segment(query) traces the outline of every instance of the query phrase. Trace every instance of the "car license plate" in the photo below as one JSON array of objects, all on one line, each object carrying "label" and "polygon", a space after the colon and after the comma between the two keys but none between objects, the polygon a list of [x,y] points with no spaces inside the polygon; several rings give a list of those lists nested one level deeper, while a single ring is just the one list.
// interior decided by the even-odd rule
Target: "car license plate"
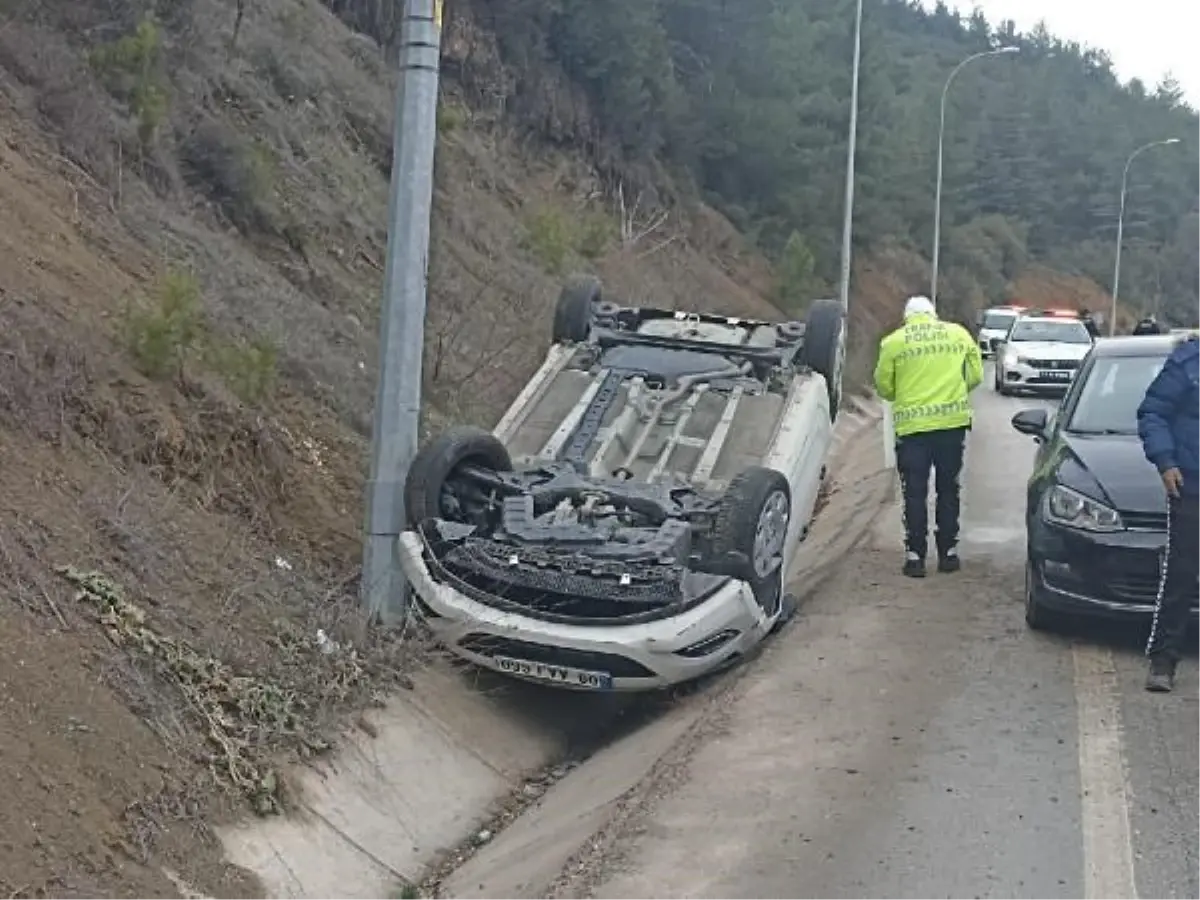
[{"label": "car license plate", "polygon": [[608,690],[612,688],[612,678],[609,673],[579,669],[572,667],[531,661],[499,656],[494,656],[493,660],[500,671],[527,678],[592,690]]},{"label": "car license plate", "polygon": [[1039,376],[1042,380],[1057,381],[1061,381],[1066,382],[1071,380],[1071,374],[1069,371],[1040,371]]}]

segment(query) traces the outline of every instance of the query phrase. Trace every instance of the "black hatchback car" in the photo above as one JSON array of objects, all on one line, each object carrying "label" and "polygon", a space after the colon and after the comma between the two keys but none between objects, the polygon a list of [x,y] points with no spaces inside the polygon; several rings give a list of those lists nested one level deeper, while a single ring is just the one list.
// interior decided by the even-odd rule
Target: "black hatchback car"
[{"label": "black hatchback car", "polygon": [[[1092,348],[1059,408],[1052,412],[1043,408],[1022,410],[1012,418],[1012,426],[1040,443],[1026,493],[1027,556],[1025,582],[1025,616],[1030,628],[1053,628],[1067,615],[1152,616],[1162,572],[1161,552],[1166,542],[1166,495],[1157,471],[1145,460],[1137,432],[1136,412],[1146,390],[1174,346],[1174,338],[1141,336],[1100,339]],[[1193,605],[1193,621],[1199,614]]]}]

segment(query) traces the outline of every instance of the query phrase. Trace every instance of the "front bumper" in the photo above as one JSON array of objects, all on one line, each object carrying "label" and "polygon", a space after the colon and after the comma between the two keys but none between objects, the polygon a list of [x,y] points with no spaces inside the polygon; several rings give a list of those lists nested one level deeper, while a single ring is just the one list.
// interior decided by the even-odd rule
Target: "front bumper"
[{"label": "front bumper", "polygon": [[425,544],[418,533],[407,531],[399,536],[397,550],[402,570],[420,601],[417,607],[435,636],[454,654],[483,667],[520,678],[566,688],[629,691],[650,690],[688,681],[724,666],[762,640],[774,625],[774,617],[766,616],[747,585],[732,580],[702,603],[673,617],[629,625],[582,625],[554,623],[489,606],[434,578],[424,558]]},{"label": "front bumper", "polygon": [[1065,392],[1069,387],[1078,368],[1040,368],[1024,363],[1010,363],[1006,361],[1003,366],[1002,382],[1009,390],[1039,392]]},{"label": "front bumper", "polygon": [[[1047,609],[1066,615],[1119,619],[1152,617],[1159,588],[1161,555],[1166,542],[1166,533],[1158,531],[1130,531],[1096,534],[1065,528],[1046,522],[1039,515],[1030,530],[1030,560],[1038,599]],[[1200,597],[1192,605],[1192,621],[1200,620]]]}]

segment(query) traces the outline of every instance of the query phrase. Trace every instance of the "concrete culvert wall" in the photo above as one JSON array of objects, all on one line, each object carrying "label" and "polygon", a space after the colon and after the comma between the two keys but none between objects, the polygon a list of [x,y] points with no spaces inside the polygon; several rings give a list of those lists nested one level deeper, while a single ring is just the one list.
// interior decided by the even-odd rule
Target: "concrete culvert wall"
[{"label": "concrete culvert wall", "polygon": [[[298,810],[290,817],[246,823],[220,832],[229,860],[254,872],[272,897],[377,897],[412,892],[453,896],[541,897],[565,866],[666,759],[686,748],[688,735],[738,679],[737,670],[671,694],[620,696],[553,691],[438,662],[414,676],[412,690],[391,699],[383,710],[365,715],[336,756],[318,766],[298,768],[291,779],[299,794]],[[874,513],[872,491],[882,499],[890,487],[890,473],[884,472],[875,404],[852,402],[837,424],[825,505],[796,563],[807,589],[859,538]]]}]

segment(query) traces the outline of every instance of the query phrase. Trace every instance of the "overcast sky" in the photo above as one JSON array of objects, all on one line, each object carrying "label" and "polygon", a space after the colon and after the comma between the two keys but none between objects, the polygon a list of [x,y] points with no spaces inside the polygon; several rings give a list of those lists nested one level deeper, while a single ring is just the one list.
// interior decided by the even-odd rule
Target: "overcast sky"
[{"label": "overcast sky", "polygon": [[[1013,19],[1019,31],[1028,32],[1042,19],[1052,35],[1106,51],[1112,60],[1116,73],[1124,82],[1137,76],[1151,91],[1164,75],[1171,73],[1184,89],[1186,102],[1200,110],[1200,50],[1197,46],[1200,3],[1195,0],[948,0],[947,5],[967,15],[977,5],[994,27],[1005,19]],[[922,0],[929,9],[935,5],[935,0]]]}]

